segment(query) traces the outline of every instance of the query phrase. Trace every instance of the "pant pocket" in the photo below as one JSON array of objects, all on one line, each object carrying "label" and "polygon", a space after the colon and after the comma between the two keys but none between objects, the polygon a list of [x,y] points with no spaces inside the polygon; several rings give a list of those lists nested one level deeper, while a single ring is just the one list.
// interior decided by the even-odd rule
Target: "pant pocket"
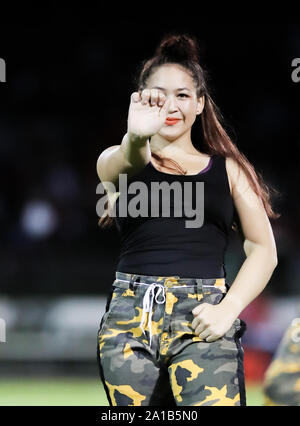
[{"label": "pant pocket", "polygon": [[239,339],[243,336],[247,329],[247,325],[245,321],[244,321],[239,318],[237,318],[234,323],[234,324],[236,331],[235,337]]},{"label": "pant pocket", "polygon": [[106,307],[105,312],[101,319],[99,328],[98,332],[98,336],[101,336],[100,335],[106,327],[109,320],[111,316],[122,300],[122,289],[115,287],[114,287],[107,299]]},{"label": "pant pocket", "polygon": [[204,303],[208,303],[214,305],[216,305],[220,303],[224,297],[225,297],[226,293],[223,293],[221,289],[215,288],[216,289],[208,290],[204,290],[203,297],[203,301]]}]

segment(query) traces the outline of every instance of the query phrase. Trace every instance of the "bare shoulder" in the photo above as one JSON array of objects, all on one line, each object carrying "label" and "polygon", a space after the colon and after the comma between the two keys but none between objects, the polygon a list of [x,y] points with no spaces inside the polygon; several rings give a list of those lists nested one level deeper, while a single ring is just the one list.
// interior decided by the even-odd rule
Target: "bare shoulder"
[{"label": "bare shoulder", "polygon": [[248,178],[243,169],[233,158],[226,158],[226,166],[228,177],[231,182],[232,188],[232,196],[235,207],[240,220],[241,225],[245,240],[244,248],[246,253],[250,253],[253,247],[257,245],[264,246],[270,249],[270,253],[276,253],[276,246],[271,225],[262,200],[253,189]]},{"label": "bare shoulder", "polygon": [[98,158],[97,163],[102,160],[105,159],[106,155],[117,148],[121,147],[119,146],[121,145],[115,145],[111,146],[107,148],[103,151],[100,154]]},{"label": "bare shoulder", "polygon": [[103,178],[103,171],[105,171],[105,166],[108,154],[120,147],[120,145],[114,145],[107,148],[103,151],[100,154],[97,160],[96,167],[97,172],[100,179],[102,180]]},{"label": "bare shoulder", "polygon": [[241,167],[236,160],[230,157],[226,157],[226,167],[231,194],[234,199],[239,196],[247,190],[250,186],[249,180],[247,176]]}]

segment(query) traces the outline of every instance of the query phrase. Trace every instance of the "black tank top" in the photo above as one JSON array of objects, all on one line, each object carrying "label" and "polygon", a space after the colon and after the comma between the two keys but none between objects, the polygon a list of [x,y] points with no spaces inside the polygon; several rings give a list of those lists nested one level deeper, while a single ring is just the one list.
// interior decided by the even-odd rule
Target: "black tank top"
[{"label": "black tank top", "polygon": [[[230,190],[225,163],[225,157],[213,154],[207,167],[196,175],[174,175],[158,171],[150,161],[139,173],[127,180],[126,190],[119,189],[120,193],[115,206],[115,221],[120,234],[120,252],[117,262],[116,270],[122,272],[160,276],[175,276],[194,278],[221,278],[226,277],[224,257],[228,243],[228,239],[235,215],[235,210]],[[178,212],[178,204],[174,205],[174,199],[170,190],[170,210],[167,218],[162,216],[162,198],[157,195],[159,191],[152,186],[154,182],[171,184],[177,181],[182,189],[181,205],[182,211],[181,217],[176,217],[175,211]],[[195,218],[184,214],[183,202],[187,187],[185,182],[190,182],[189,187],[192,191],[192,208],[196,208],[196,193],[199,198],[199,190],[204,194],[202,206],[204,217],[202,226],[195,228],[187,228],[186,221],[194,221]],[[143,195],[143,200],[148,200],[148,204],[147,217],[133,217],[127,214],[127,217],[120,217],[120,206],[126,209],[138,194]],[[151,216],[150,199],[156,195],[156,202],[160,213]],[[128,191],[133,182],[142,182],[146,190],[142,192],[133,187]],[[140,202],[136,207],[142,207]]]}]

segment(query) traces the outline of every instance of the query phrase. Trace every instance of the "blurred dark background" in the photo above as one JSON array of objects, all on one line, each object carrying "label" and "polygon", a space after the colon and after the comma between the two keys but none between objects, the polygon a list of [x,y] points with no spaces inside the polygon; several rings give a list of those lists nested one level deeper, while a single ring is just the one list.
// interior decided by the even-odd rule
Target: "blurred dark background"
[{"label": "blurred dark background", "polygon": [[[54,374],[54,366],[63,365],[63,374],[90,374],[96,378],[96,332],[115,273],[119,250],[119,238],[116,228],[100,230],[96,210],[98,177],[96,171],[96,159],[106,147],[120,143],[126,131],[130,95],[135,90],[134,79],[143,60],[151,56],[160,39],[168,32],[186,32],[197,37],[201,48],[202,63],[209,72],[213,98],[223,114],[235,143],[269,184],[282,194],[273,203],[275,211],[281,213],[281,218],[271,222],[276,240],[279,263],[263,295],[245,311],[249,329],[245,336],[247,377],[260,380],[286,326],[297,313],[300,293],[300,203],[299,199],[300,103],[300,84],[292,81],[292,61],[300,56],[300,25],[280,23],[216,23],[214,17],[199,18],[199,13],[170,12],[167,18],[154,10],[147,16],[139,13],[120,16],[105,14],[101,2],[92,6],[59,6],[55,2],[32,7],[27,3],[6,14],[2,6],[0,17],[0,57],[6,61],[6,83],[0,83],[0,269],[0,317],[7,322],[7,342],[1,346],[0,374],[39,374],[38,365],[50,375]],[[233,232],[226,258],[228,282],[232,282],[244,258],[241,242]]]},{"label": "blurred dark background", "polygon": [[99,181],[96,172],[96,162],[100,153],[110,145],[120,144],[126,129],[130,93],[135,90],[134,78],[142,60],[152,55],[158,42],[166,32],[183,31],[197,36],[200,44],[204,66],[209,70],[214,99],[231,128],[237,145],[269,183],[282,193],[281,198],[274,201],[275,210],[283,216],[273,223],[278,245],[279,264],[271,292],[299,293],[299,287],[293,280],[299,270],[299,222],[300,204],[298,195],[300,131],[299,115],[300,103],[300,84],[292,82],[292,60],[300,55],[300,24],[222,24],[204,20],[199,24],[198,18],[189,16],[187,20],[155,18],[155,28],[151,25],[140,25],[135,17],[115,20],[102,14],[101,6],[84,10],[74,7],[65,9],[49,6],[39,10],[39,18],[17,16],[8,23],[2,15],[0,31],[0,55],[6,62],[7,82],[0,84],[0,163],[1,182],[0,207],[1,235],[1,293],[12,295],[77,293],[96,294],[108,289],[113,278],[118,252],[118,236],[116,229],[101,231],[98,226],[95,207],[98,199],[96,188]]}]

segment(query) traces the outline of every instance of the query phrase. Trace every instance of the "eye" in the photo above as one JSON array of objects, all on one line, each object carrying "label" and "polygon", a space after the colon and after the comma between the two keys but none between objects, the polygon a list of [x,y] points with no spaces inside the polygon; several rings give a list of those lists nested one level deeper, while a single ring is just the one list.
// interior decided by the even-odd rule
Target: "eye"
[{"label": "eye", "polygon": [[178,96],[188,98],[189,96],[188,95],[184,93],[180,93],[179,95],[178,93]]}]

